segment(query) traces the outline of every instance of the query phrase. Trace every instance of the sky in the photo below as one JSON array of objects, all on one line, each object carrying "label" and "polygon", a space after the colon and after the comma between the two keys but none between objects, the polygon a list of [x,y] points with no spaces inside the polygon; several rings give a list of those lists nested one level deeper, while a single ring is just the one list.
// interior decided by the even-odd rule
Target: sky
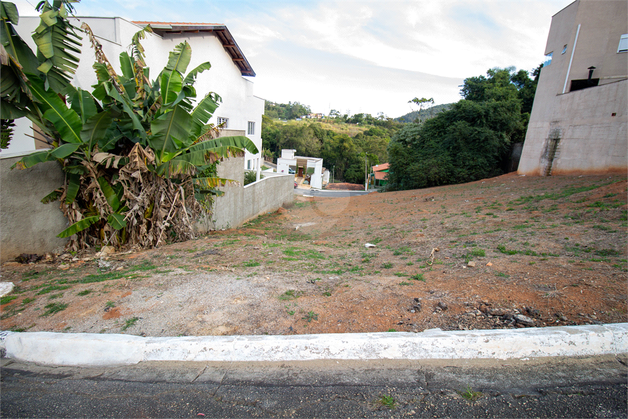
[{"label": "sky", "polygon": [[[256,96],[278,103],[298,102],[310,106],[312,111],[327,114],[333,109],[346,114],[366,113],[398,117],[416,109],[408,102],[415,97],[433,98],[436,105],[461,100],[460,88],[465,78],[484,75],[488,69],[511,67],[531,71],[542,62],[552,16],[574,0],[253,0],[83,0],[75,7],[77,16],[121,17],[128,20],[178,22],[223,23],[228,27],[256,73],[254,79]],[[22,15],[35,15],[34,7],[39,0],[13,0]]]}]

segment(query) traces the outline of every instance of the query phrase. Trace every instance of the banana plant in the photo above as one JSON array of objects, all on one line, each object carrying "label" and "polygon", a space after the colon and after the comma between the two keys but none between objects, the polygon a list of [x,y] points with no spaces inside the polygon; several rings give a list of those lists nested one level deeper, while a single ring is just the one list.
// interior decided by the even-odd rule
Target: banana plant
[{"label": "banana plant", "polygon": [[[150,30],[149,26],[133,37],[131,55],[125,52],[120,55],[121,74],[117,74],[88,26],[84,23],[82,28],[95,50],[96,61],[93,65],[98,83],[91,93],[66,83],[75,69],[76,37],[69,35],[73,30],[67,21],[63,2],[55,1],[52,7],[47,3],[40,7],[42,22],[37,33],[38,55],[21,54],[31,60],[34,56],[40,63],[31,73],[18,74],[24,82],[23,91],[29,100],[25,108],[28,115],[52,141],[53,149],[27,155],[15,165],[22,169],[47,161],[59,160],[66,174],[66,184],[44,198],[46,203],[60,198],[62,209],[72,224],[58,237],[80,237],[79,248],[105,241],[121,244],[130,237],[139,240],[148,235],[151,239],[139,244],[149,246],[159,245],[166,228],[177,229],[172,208],[183,205],[174,212],[179,221],[189,224],[190,207],[195,207],[194,196],[207,196],[229,180],[216,177],[210,167],[221,159],[242,154],[244,150],[257,153],[254,143],[244,136],[214,138],[208,122],[221,101],[220,95],[209,93],[196,103],[195,81],[199,74],[212,68],[208,61],[185,74],[191,59],[191,46],[186,42],[181,43],[170,53],[168,62],[155,81],[150,82],[141,41]],[[17,21],[11,8],[3,3],[3,24]],[[68,50],[59,50],[55,40],[64,36],[69,39]],[[19,37],[14,31],[10,38],[17,46]],[[171,204],[170,212],[158,207]],[[17,53],[12,62],[20,64]],[[158,226],[159,234],[150,232]],[[5,79],[3,66],[3,88]]]}]

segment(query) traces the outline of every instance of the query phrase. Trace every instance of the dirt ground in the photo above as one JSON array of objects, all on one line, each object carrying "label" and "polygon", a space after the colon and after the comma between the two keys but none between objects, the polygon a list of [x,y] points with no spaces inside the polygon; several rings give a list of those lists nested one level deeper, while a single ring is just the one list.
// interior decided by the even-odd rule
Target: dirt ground
[{"label": "dirt ground", "polygon": [[294,206],[261,216],[238,229],[216,232],[192,241],[141,252],[120,252],[101,258],[89,253],[76,255],[65,254],[32,264],[7,263],[2,266],[1,280],[15,283],[14,292],[2,298],[0,326],[3,330],[114,333],[154,336],[287,334],[401,331],[480,329],[627,322],[627,184],[625,176],[524,177],[511,174],[467,184],[391,193],[376,193],[352,198],[308,198],[295,196]]}]

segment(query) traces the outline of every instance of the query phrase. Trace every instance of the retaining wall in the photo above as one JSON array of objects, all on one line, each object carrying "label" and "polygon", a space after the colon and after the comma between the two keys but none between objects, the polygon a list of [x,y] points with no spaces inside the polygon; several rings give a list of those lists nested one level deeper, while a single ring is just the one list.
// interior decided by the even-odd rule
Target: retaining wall
[{"label": "retaining wall", "polygon": [[68,239],[60,239],[55,236],[67,227],[67,221],[60,209],[58,201],[43,205],[40,200],[55,189],[63,185],[64,175],[57,162],[41,163],[23,170],[9,168],[23,157],[15,156],[13,157],[0,157],[0,262],[5,262],[11,260],[23,253],[32,254],[42,254],[48,252],[61,252]]}]

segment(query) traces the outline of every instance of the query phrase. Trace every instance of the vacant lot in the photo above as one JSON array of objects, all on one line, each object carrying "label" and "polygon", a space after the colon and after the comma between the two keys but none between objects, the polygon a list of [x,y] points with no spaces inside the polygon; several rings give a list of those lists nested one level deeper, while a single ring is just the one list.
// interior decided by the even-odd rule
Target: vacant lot
[{"label": "vacant lot", "polygon": [[446,329],[498,328],[627,322],[627,184],[624,176],[522,177],[513,174],[462,185],[335,199],[298,197],[293,207],[259,217],[242,228],[214,233],[196,240],[138,253],[119,253],[102,260],[89,255],[68,255],[36,264],[5,263],[1,280],[15,282],[15,291],[2,299],[1,327],[6,330],[124,333],[150,336],[417,331],[438,327]]}]

